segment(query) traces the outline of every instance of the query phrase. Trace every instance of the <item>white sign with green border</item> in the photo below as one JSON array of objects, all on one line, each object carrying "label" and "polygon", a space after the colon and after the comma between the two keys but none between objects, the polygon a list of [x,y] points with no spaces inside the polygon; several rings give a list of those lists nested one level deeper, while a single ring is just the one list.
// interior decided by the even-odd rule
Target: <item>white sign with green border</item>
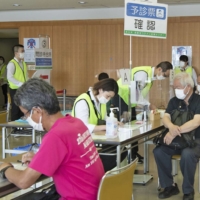
[{"label": "white sign with green border", "polygon": [[160,38],[165,39],[167,36],[167,25],[168,5],[164,4],[150,3],[145,3],[125,0],[125,12],[124,31],[124,35],[155,38]]}]

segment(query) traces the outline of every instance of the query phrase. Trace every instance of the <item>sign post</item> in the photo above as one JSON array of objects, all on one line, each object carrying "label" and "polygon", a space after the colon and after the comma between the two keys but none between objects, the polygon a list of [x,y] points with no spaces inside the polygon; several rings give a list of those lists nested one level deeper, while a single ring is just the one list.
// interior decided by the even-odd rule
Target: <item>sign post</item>
[{"label": "sign post", "polygon": [[[132,42],[131,40],[132,36],[144,37],[165,39],[167,36],[167,21],[168,5],[162,4],[157,4],[157,0],[148,0],[150,1],[144,0],[142,2],[138,0],[125,0],[125,6],[124,29],[124,35],[126,35],[130,36],[130,59],[129,63],[130,69],[130,79],[131,81],[132,59]],[[139,183],[144,184],[148,182],[152,177],[151,175],[147,175],[143,176],[138,175],[137,179],[134,175],[134,183]],[[131,84],[129,84],[129,99],[128,112],[132,111],[131,110]],[[147,158],[144,158],[144,162],[145,170],[147,169]],[[147,154],[147,148],[145,144],[144,149],[145,154]],[[144,108],[144,119],[146,115],[145,105]],[[135,84],[133,87],[136,88]]]}]

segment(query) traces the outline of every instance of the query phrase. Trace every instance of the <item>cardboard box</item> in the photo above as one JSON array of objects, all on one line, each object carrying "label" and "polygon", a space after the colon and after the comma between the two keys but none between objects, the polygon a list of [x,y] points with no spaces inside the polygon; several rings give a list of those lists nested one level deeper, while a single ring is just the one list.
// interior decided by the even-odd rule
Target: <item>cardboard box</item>
[{"label": "cardboard box", "polygon": [[150,120],[153,120],[151,121],[156,120],[160,120],[160,112],[155,112],[157,113],[150,113]]}]

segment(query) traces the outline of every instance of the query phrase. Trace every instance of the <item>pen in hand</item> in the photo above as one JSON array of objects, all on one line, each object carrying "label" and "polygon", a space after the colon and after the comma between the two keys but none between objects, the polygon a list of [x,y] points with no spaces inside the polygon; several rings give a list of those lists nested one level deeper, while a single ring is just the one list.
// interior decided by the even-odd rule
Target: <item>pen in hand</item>
[{"label": "pen in hand", "polygon": [[20,160],[17,160],[17,162],[22,163],[22,167],[24,163],[25,165],[25,163]]},{"label": "pen in hand", "polygon": [[[25,164],[29,164],[35,153],[34,154],[35,147],[34,149],[35,145],[39,145],[37,143],[33,143],[27,153],[22,156],[22,161],[20,162],[22,162],[22,166]],[[25,161],[24,163],[23,161],[24,159]]]}]

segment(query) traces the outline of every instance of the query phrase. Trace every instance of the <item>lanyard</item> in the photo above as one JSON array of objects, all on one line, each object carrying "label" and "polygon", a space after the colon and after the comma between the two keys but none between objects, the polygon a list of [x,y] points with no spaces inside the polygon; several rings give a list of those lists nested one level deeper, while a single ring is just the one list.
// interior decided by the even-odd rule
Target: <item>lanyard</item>
[{"label": "lanyard", "polygon": [[[86,94],[89,96],[94,108],[95,113],[98,119],[103,119],[102,118],[101,112],[100,114],[96,107],[94,102],[91,98],[91,96],[88,90]],[[100,111],[101,109],[101,103],[100,105]],[[99,117],[100,115],[100,118]]]}]

